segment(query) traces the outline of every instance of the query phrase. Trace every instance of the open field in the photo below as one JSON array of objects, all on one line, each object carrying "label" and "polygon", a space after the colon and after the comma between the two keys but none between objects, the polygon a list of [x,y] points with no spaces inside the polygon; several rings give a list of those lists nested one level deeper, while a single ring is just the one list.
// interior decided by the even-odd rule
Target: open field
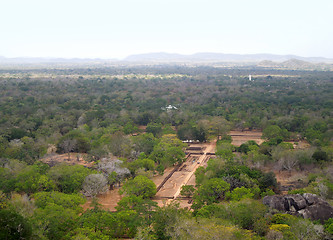
[{"label": "open field", "polygon": [[239,146],[244,143],[250,140],[254,140],[259,145],[265,140],[261,139],[262,135],[262,132],[260,131],[239,131],[233,130],[235,131],[230,131],[229,135],[232,137],[232,144],[236,146]]}]

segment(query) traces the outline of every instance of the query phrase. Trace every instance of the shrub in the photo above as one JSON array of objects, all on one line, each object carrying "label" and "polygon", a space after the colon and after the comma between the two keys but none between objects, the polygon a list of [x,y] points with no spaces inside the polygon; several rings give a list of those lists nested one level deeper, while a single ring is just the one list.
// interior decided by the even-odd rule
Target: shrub
[{"label": "shrub", "polygon": [[226,198],[228,198],[233,201],[240,201],[241,199],[252,198],[254,197],[254,193],[252,193],[252,189],[243,187],[239,188],[235,188],[231,193],[227,193],[226,196]]}]

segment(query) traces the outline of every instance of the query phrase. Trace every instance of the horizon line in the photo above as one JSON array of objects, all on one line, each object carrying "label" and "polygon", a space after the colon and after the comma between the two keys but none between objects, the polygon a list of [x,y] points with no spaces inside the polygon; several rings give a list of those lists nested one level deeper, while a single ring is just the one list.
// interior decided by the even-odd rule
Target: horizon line
[{"label": "horizon line", "polygon": [[50,59],[50,60],[54,59],[75,60],[73,59],[92,60],[113,60],[122,61],[132,56],[148,55],[157,54],[179,55],[180,56],[188,57],[199,54],[216,54],[227,55],[244,56],[267,55],[283,57],[289,57],[312,58],[318,58],[330,60],[333,60],[333,57],[313,56],[303,56],[295,54],[285,54],[263,53],[235,53],[213,52],[209,52],[211,51],[203,52],[198,52],[187,54],[179,53],[175,52],[157,51],[155,52],[149,52],[135,53],[127,55],[124,57],[87,57],[79,57],[75,56],[69,57],[58,56],[60,57],[52,56],[20,56],[10,57],[2,55],[0,55],[0,60],[1,58],[10,59],[21,59],[19,58],[26,59]]}]

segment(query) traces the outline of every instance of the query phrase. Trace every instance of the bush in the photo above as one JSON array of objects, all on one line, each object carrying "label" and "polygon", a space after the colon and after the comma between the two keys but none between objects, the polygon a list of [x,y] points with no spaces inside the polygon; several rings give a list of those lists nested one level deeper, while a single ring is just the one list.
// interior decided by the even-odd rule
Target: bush
[{"label": "bush", "polygon": [[227,214],[226,219],[230,219],[234,224],[236,224],[245,229],[249,229],[250,230],[254,229],[254,225],[259,219],[264,218],[264,217],[267,212],[267,207],[261,203],[255,200],[246,199],[239,202],[235,202],[230,204],[226,206],[226,210]]},{"label": "bush", "polygon": [[319,150],[317,150],[313,153],[312,158],[318,162],[321,161],[329,161],[329,160],[328,156],[326,152],[318,149]]},{"label": "bush", "polygon": [[72,130],[72,131],[63,136],[59,141],[57,145],[57,152],[62,153],[74,152],[78,152],[85,153],[89,151],[91,147],[88,139],[78,130]]},{"label": "bush", "polygon": [[328,219],[325,223],[324,228],[325,226],[325,232],[326,230],[329,234],[333,235],[333,218]]},{"label": "bush", "polygon": [[[233,202],[226,204],[214,204],[205,206],[196,212],[196,216],[199,216],[209,218],[217,218],[226,220],[230,221],[234,224],[239,226],[242,228],[252,230],[256,228],[258,232],[262,231],[265,232],[266,227],[265,221],[267,220],[262,220],[267,212],[267,207],[260,202],[256,200],[248,199],[244,199],[238,202]],[[259,220],[261,222],[256,224]]]},{"label": "bush", "polygon": [[239,188],[235,188],[231,193],[227,193],[225,197],[233,201],[240,201],[241,199],[252,198],[254,197],[254,193],[252,193],[252,189],[243,187]]}]

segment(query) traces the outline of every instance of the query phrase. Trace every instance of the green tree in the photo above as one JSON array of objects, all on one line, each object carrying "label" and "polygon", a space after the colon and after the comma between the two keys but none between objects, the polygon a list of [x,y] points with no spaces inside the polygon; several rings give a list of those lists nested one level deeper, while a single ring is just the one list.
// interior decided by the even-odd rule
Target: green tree
[{"label": "green tree", "polygon": [[129,137],[124,135],[122,132],[118,131],[110,136],[110,142],[108,145],[109,149],[114,156],[125,157],[129,156],[129,155],[131,151],[131,144],[130,139]]},{"label": "green tree", "polygon": [[55,203],[49,203],[43,208],[37,208],[33,217],[33,220],[38,227],[42,229],[45,236],[49,239],[60,239],[64,236],[70,231],[74,228],[78,218],[77,212],[72,209],[62,207],[64,206],[53,204]]},{"label": "green tree", "polygon": [[157,203],[156,202],[151,200],[151,199],[144,198],[141,196],[131,195],[123,197],[117,204],[116,210],[121,211],[134,210],[138,214],[138,218],[140,218],[140,223],[143,225],[150,225],[152,222],[152,216],[157,207]]},{"label": "green tree", "polygon": [[56,186],[55,184],[48,176],[40,174],[37,169],[33,166],[27,166],[26,168],[19,173],[16,177],[16,179],[15,190],[19,192],[24,192],[30,194],[39,191],[49,191],[54,190]]},{"label": "green tree", "polygon": [[103,233],[99,231],[97,231],[93,228],[83,227],[79,227],[81,228],[76,228],[68,233],[64,238],[64,239],[69,240],[88,240],[92,239],[97,240],[108,240],[110,239],[109,235]]},{"label": "green tree", "polygon": [[194,189],[193,185],[183,185],[181,188],[180,194],[183,196],[188,197],[188,198],[193,196],[193,195],[195,191],[195,187]]},{"label": "green tree", "polygon": [[195,193],[193,197],[193,203],[192,208],[196,210],[197,210],[203,206],[218,202],[224,199],[225,195],[225,194],[230,188],[230,184],[219,178],[212,178],[207,181],[201,185]]},{"label": "green tree", "polygon": [[156,193],[156,186],[153,181],[144,176],[140,175],[132,179],[125,182],[122,188],[121,193],[127,193],[125,194],[129,196],[131,195],[140,196],[143,198],[149,198],[153,197]]},{"label": "green tree", "polygon": [[284,129],[281,129],[279,126],[275,125],[271,125],[267,127],[263,130],[262,138],[267,139],[271,139],[269,140],[276,139],[279,141],[277,143],[281,142],[286,139],[289,138],[289,134],[288,130]]},{"label": "green tree", "polygon": [[83,135],[83,133],[79,130],[72,130],[66,134],[61,138],[60,139],[57,145],[57,151],[63,153],[78,152],[85,153],[89,151],[91,147],[89,141],[89,139]]},{"label": "green tree", "polygon": [[201,166],[200,167],[199,166],[195,172],[195,181],[197,186],[199,186],[204,182],[205,178],[205,168]]},{"label": "green tree", "polygon": [[146,128],[147,133],[151,133],[155,136],[153,137],[160,137],[162,133],[162,125],[158,123],[149,123]]},{"label": "green tree", "polygon": [[154,147],[158,142],[158,141],[154,136],[152,133],[146,133],[136,136],[132,137],[134,146],[134,149],[139,152],[143,152],[147,155],[148,155],[152,152]]},{"label": "green tree", "polygon": [[68,193],[72,193],[80,191],[82,188],[82,184],[84,180],[88,175],[92,173],[92,170],[91,170],[80,165],[76,165],[72,166],[64,164],[60,164],[51,168],[48,173],[48,177],[55,182],[57,187],[61,192]]},{"label": "green tree", "polygon": [[77,211],[75,212],[79,212],[82,211],[82,207],[79,205],[85,204],[86,200],[82,195],[78,194],[67,194],[59,192],[53,191],[51,192],[39,192],[34,194],[33,197],[35,201],[36,206],[43,209],[49,205],[49,204],[53,204],[61,206],[67,209],[71,209]]},{"label": "green tree", "polygon": [[13,211],[12,211],[5,209],[0,209],[0,239],[12,240],[21,239],[31,239],[32,233],[32,227],[30,222],[19,214]]},{"label": "green tree", "polygon": [[233,151],[235,147],[230,143],[226,141],[218,141],[216,147],[216,155],[220,157],[225,160],[233,160],[233,159],[235,155],[233,152]]},{"label": "green tree", "polygon": [[145,170],[146,171],[154,171],[155,169],[155,162],[153,160],[146,158],[142,159],[138,159],[134,161],[129,163],[128,166],[128,167],[131,172],[131,173],[135,174],[137,170],[141,168]]},{"label": "green tree", "polygon": [[239,188],[235,188],[230,194],[226,194],[226,197],[233,201],[240,201],[241,199],[252,198],[254,197],[254,194],[250,188],[241,187]]},{"label": "green tree", "polygon": [[317,162],[322,161],[328,161],[329,159],[328,154],[324,151],[320,149],[318,149],[313,153],[312,158],[315,159]]},{"label": "green tree", "polygon": [[159,239],[164,240],[170,239],[170,235],[168,233],[169,229],[171,230],[173,229],[178,218],[179,218],[184,215],[189,215],[189,212],[181,208],[179,208],[179,204],[172,202],[172,203],[156,209],[155,213],[153,216],[153,221],[152,225],[154,230],[154,235],[156,235],[158,240]]},{"label": "green tree", "polygon": [[211,119],[209,123],[209,130],[210,134],[217,136],[219,140],[219,136],[223,136],[226,135],[231,128],[231,125],[225,118],[216,116]]},{"label": "green tree", "polygon": [[160,164],[164,167],[167,167],[177,163],[182,163],[184,160],[185,154],[183,150],[186,146],[187,145],[181,142],[175,135],[171,134],[167,135],[164,135],[161,139],[160,143],[154,147],[154,149],[149,158]]}]

